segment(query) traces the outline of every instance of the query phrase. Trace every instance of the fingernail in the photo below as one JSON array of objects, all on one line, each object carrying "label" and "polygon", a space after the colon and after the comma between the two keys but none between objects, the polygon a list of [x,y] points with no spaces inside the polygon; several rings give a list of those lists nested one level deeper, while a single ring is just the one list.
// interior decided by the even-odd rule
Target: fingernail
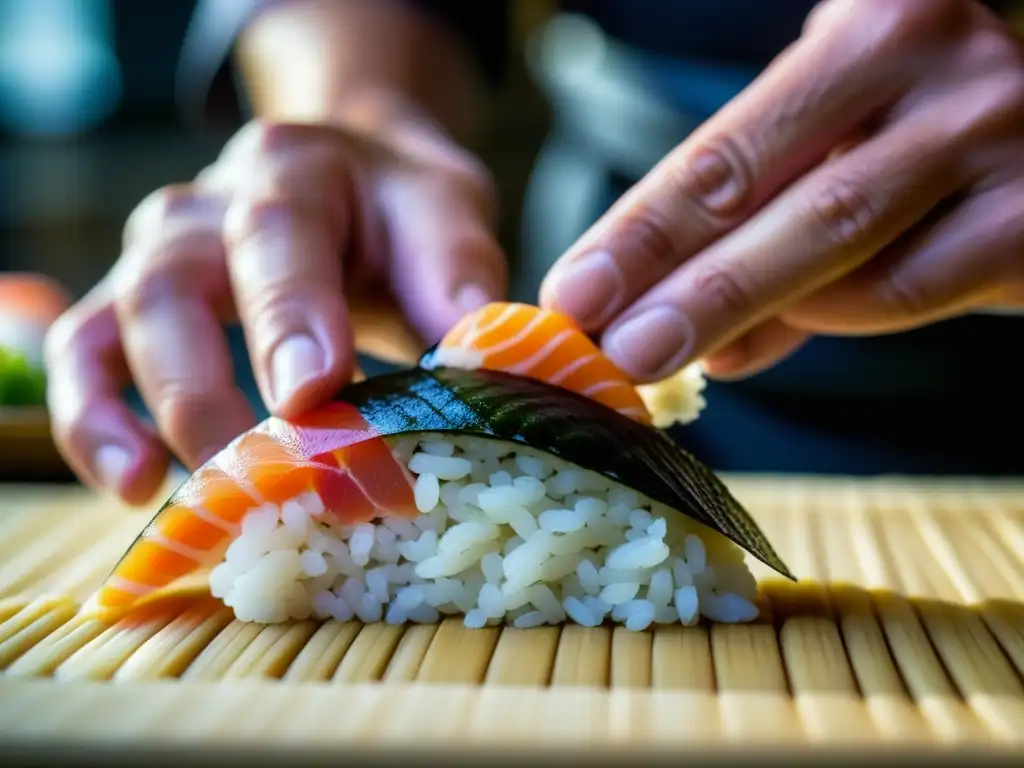
[{"label": "fingernail", "polygon": [[272,358],[272,394],[276,403],[280,404],[289,399],[308,382],[318,376],[323,370],[325,363],[323,352],[315,340],[309,335],[300,334],[287,337],[277,346]]},{"label": "fingernail", "polygon": [[94,457],[94,471],[101,485],[106,489],[112,491],[119,491],[124,480],[124,476],[130,465],[132,460],[131,454],[125,448],[115,445],[104,445],[97,450]]},{"label": "fingernail", "polygon": [[582,327],[591,328],[601,325],[620,310],[625,293],[625,283],[619,266],[608,251],[595,251],[567,265],[552,276],[552,282],[542,287],[544,302],[558,311],[573,317]]},{"label": "fingernail", "polygon": [[691,324],[677,309],[664,306],[649,309],[610,330],[603,343],[605,351],[619,367],[636,379],[656,380],[667,376],[682,365],[692,348],[693,336]]},{"label": "fingernail", "polygon": [[458,307],[465,312],[471,312],[484,306],[492,301],[491,295],[483,288],[476,284],[468,284],[459,288],[455,295],[455,302]]}]

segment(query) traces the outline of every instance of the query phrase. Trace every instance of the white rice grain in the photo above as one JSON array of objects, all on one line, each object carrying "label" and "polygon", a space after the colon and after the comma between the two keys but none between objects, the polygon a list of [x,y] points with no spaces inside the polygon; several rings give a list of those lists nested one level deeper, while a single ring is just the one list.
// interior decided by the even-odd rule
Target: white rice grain
[{"label": "white rice grain", "polygon": [[656,608],[668,605],[673,597],[673,589],[672,576],[670,570],[663,568],[658,570],[652,575],[647,591],[646,599],[653,604]]},{"label": "white rice grain", "polygon": [[597,594],[600,588],[600,582],[598,570],[591,561],[585,560],[580,563],[577,569],[577,576],[584,591],[589,594]]},{"label": "white rice grain", "polygon": [[521,629],[533,628],[541,626],[547,622],[547,616],[541,611],[535,610],[523,614],[514,619],[513,623],[513,627]]},{"label": "white rice grain", "polygon": [[422,443],[420,447],[423,452],[429,455],[434,456],[449,458],[453,456],[455,451],[455,447],[452,443],[439,440]]},{"label": "white rice grain", "polygon": [[498,526],[492,523],[478,522],[466,522],[457,524],[446,531],[439,541],[437,547],[437,556],[455,555],[463,552],[475,545],[497,539],[500,533]]},{"label": "white rice grain", "polygon": [[541,513],[538,517],[540,528],[555,533],[569,533],[581,529],[587,522],[587,514],[577,509],[551,509]]},{"label": "white rice grain", "polygon": [[639,592],[640,586],[638,582],[614,582],[604,587],[599,594],[600,599],[612,606],[616,606],[633,600]]},{"label": "white rice grain", "polygon": [[686,564],[691,574],[695,576],[699,574],[705,569],[707,565],[705,548],[700,538],[694,534],[688,534],[685,539],[684,543]]},{"label": "white rice grain", "polygon": [[408,465],[411,472],[418,475],[426,473],[434,475],[440,480],[459,480],[469,475],[473,467],[472,463],[468,460],[460,457],[451,457],[435,456],[424,453],[418,453],[413,456]]},{"label": "white rice grain", "polygon": [[649,538],[643,538],[635,541],[631,541],[614,548],[607,556],[607,567],[620,570],[643,568],[656,566],[663,562],[669,556],[669,547],[663,542],[657,539]]},{"label": "white rice grain", "polygon": [[425,514],[430,512],[438,503],[440,499],[440,487],[438,478],[435,474],[429,473],[423,473],[417,479],[414,488],[414,500],[417,508],[420,512]]},{"label": "white rice grain", "polygon": [[375,534],[374,527],[369,523],[360,523],[355,529],[349,541],[349,549],[351,557],[354,563],[359,566],[365,566],[369,561],[369,556],[375,540]]},{"label": "white rice grain", "polygon": [[695,625],[702,616],[722,622],[745,622],[757,617],[757,583],[744,564],[742,551],[728,540],[609,479],[524,448],[486,439],[434,437],[423,440],[408,437],[392,443],[392,453],[406,463],[414,479],[413,496],[419,515],[413,519],[389,516],[370,522],[342,525],[315,492],[305,492],[279,506],[264,503],[243,516],[239,535],[209,574],[210,591],[244,621],[271,623],[310,618],[391,623],[437,623],[443,616],[462,615],[466,627],[482,627],[498,623],[525,628],[570,621],[593,628],[608,620],[639,632],[655,624]]},{"label": "white rice grain", "polygon": [[563,602],[563,606],[566,613],[571,619],[582,626],[591,627],[596,626],[599,622],[597,619],[582,601],[574,597],[568,597]]},{"label": "white rice grain", "polygon": [[281,519],[287,529],[301,541],[306,539],[308,535],[308,528],[310,519],[309,514],[296,500],[286,502],[282,507]]},{"label": "white rice grain", "polygon": [[538,458],[522,454],[518,454],[515,459],[516,464],[520,471],[531,477],[541,480],[545,479],[550,473],[548,466],[544,461]]},{"label": "white rice grain", "polygon": [[301,566],[303,574],[308,577],[313,577],[320,576],[326,573],[328,569],[328,565],[323,555],[318,552],[307,550],[301,553],[300,558]]},{"label": "white rice grain", "polygon": [[601,623],[613,607],[599,597],[587,596],[580,598],[582,602],[590,611],[597,623]]},{"label": "white rice grain", "polygon": [[512,485],[512,477],[507,471],[496,471],[489,476],[489,482],[492,487],[504,487]]},{"label": "white rice grain", "polygon": [[495,584],[487,583],[481,588],[477,599],[480,610],[482,610],[488,618],[501,618],[506,611],[504,599],[500,590]]},{"label": "white rice grain", "polygon": [[699,607],[698,596],[695,586],[689,585],[677,589],[674,596],[674,603],[682,624],[689,626],[694,625],[699,617],[698,612]]},{"label": "white rice grain", "polygon": [[496,552],[490,552],[481,559],[481,570],[487,583],[498,585],[504,576],[504,569],[502,556]]}]

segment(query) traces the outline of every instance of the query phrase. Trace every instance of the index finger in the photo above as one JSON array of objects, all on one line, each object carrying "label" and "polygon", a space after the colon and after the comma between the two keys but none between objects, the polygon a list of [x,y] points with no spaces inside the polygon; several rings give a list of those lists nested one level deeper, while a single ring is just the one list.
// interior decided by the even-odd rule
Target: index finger
[{"label": "index finger", "polygon": [[916,223],[964,182],[966,170],[949,161],[947,153],[956,155],[955,128],[932,109],[897,124],[804,177],[771,202],[750,221],[709,248],[640,298],[606,333],[602,341],[605,351],[637,380],[659,379],[691,360],[715,352],[759,321],[864,263]]},{"label": "index finger", "polygon": [[884,105],[895,101],[910,85],[914,72],[900,56],[901,67],[892,66],[891,57],[879,54],[879,48],[893,44],[891,37],[864,34],[855,24],[837,24],[819,32],[815,27],[784,53],[744,91],[681,144],[602,216],[555,265],[541,286],[541,304],[573,316],[587,331],[600,331],[640,295],[702,249],[744,222],[780,189],[814,165]]},{"label": "index finger", "polygon": [[279,149],[260,154],[236,193],[225,222],[228,272],[258,386],[272,414],[284,417],[316,406],[326,397],[349,382],[354,371],[354,346],[350,319],[343,291],[343,253],[352,233],[357,212],[352,199],[353,184],[344,146],[312,128],[286,126],[279,128]]}]

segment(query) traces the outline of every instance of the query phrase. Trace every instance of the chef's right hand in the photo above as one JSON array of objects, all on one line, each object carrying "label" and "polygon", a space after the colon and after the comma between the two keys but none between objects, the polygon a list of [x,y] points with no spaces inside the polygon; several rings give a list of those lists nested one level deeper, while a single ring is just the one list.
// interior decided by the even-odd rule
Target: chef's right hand
[{"label": "chef's right hand", "polygon": [[[507,264],[492,231],[493,197],[489,179],[481,165],[431,124],[416,118],[367,134],[328,125],[252,122],[228,143],[218,160],[191,183],[165,187],[144,200],[126,222],[122,256],[101,282],[53,325],[47,339],[48,399],[56,444],[79,477],[92,487],[113,492],[132,505],[148,502],[165,478],[169,449],[193,470],[255,422],[245,397],[236,385],[223,324],[240,321],[260,391],[272,414],[288,417],[316,405],[350,380],[354,365],[353,337],[345,294],[378,283],[387,286],[412,328],[428,342],[437,340],[466,311],[504,296]],[[122,400],[122,388],[133,380],[156,423],[155,433]]]}]

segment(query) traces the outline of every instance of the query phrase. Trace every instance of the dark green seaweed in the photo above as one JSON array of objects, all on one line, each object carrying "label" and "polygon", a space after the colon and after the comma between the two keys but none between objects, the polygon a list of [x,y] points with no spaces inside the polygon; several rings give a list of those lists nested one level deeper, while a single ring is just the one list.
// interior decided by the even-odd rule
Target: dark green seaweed
[{"label": "dark green seaweed", "polygon": [[736,500],[715,473],[657,429],[640,424],[603,405],[562,388],[531,379],[493,371],[444,368],[429,370],[416,368],[365,380],[345,388],[337,398],[358,408],[368,422],[384,436],[431,432],[469,434],[526,445],[607,477],[691,517],[728,538],[780,574],[796,580],[744,507]]}]

